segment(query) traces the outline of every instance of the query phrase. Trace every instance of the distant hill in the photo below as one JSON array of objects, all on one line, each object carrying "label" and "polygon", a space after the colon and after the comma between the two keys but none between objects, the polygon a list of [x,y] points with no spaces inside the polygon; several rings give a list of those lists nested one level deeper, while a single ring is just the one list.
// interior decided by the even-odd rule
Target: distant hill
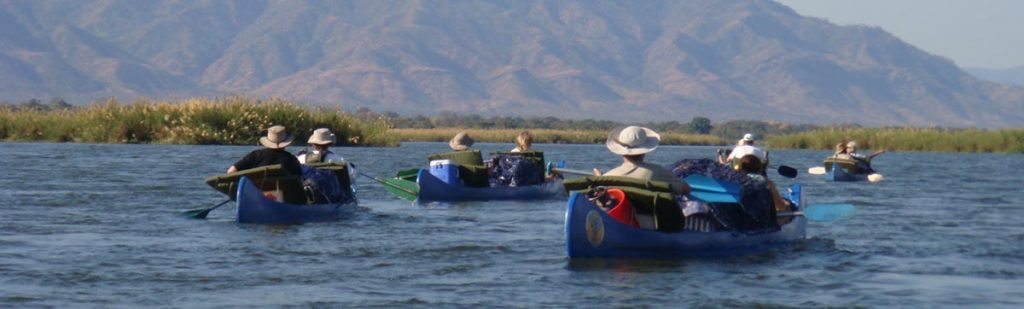
[{"label": "distant hill", "polygon": [[10,101],[61,96],[74,103],[108,96],[165,98],[233,94],[276,96],[353,109],[361,106],[408,115],[436,113],[442,111],[488,115],[548,116],[636,121],[685,120],[704,115],[715,121],[746,119],[809,123],[858,123],[868,125],[924,125],[1000,127],[1024,125],[1024,88],[978,80],[945,59],[924,52],[875,27],[837,26],[821,19],[803,17],[779,3],[757,0],[651,1],[528,0],[506,1],[383,0],[365,1],[289,0],[155,1],[34,1],[0,0],[0,99]]},{"label": "distant hill", "polygon": [[1018,66],[1013,68],[1003,69],[969,68],[963,68],[968,72],[979,79],[1008,84],[1012,84],[1018,86],[1024,86],[1024,66]]}]

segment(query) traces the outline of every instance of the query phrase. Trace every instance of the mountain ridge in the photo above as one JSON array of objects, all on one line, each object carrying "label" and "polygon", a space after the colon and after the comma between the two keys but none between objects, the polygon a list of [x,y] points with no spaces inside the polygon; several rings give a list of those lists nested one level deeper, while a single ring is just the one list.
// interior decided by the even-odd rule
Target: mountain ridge
[{"label": "mountain ridge", "polygon": [[239,94],[280,97],[322,105],[369,108],[408,115],[433,114],[442,111],[488,115],[549,116],[635,121],[685,119],[703,115],[716,121],[750,119],[806,123],[854,123],[880,125],[1011,127],[1024,125],[1024,88],[979,80],[961,70],[950,60],[929,54],[876,27],[835,25],[821,19],[804,17],[777,2],[753,0],[695,1],[518,1],[497,3],[485,1],[304,1],[240,0],[188,2],[170,1],[137,2],[108,0],[32,2],[1,0],[0,29],[0,99],[15,100],[61,96],[71,101],[112,96],[158,98]]}]

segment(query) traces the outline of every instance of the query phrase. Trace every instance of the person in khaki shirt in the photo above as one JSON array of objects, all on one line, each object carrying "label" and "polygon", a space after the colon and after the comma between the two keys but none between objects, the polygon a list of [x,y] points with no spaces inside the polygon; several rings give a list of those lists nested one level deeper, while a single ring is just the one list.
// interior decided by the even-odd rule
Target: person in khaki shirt
[{"label": "person in khaki shirt", "polygon": [[656,149],[660,141],[660,135],[651,129],[637,126],[628,126],[615,129],[610,132],[606,145],[612,153],[623,156],[623,164],[602,174],[600,170],[594,168],[594,174],[598,176],[622,176],[646,180],[663,181],[669,183],[672,188],[673,194],[678,195],[688,194],[691,189],[688,185],[668,169],[660,165],[644,162],[645,154]]}]

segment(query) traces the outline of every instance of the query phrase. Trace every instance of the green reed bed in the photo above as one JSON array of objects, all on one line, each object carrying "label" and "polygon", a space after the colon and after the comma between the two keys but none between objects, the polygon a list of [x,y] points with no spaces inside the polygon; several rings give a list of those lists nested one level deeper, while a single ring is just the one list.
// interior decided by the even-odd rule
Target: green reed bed
[{"label": "green reed bed", "polygon": [[883,149],[901,151],[977,152],[997,152],[1024,153],[1024,129],[983,130],[979,129],[904,128],[856,128],[854,129],[824,129],[801,133],[768,137],[767,142],[771,147],[784,148],[823,149],[833,149],[837,143],[853,140],[857,141],[859,148],[866,149]]},{"label": "green reed bed", "polygon": [[57,110],[42,110],[7,107],[0,108],[0,140],[111,143],[209,144],[255,145],[268,126],[279,124],[286,126],[290,133],[298,136],[300,143],[316,128],[326,127],[336,134],[339,145],[391,146],[397,145],[398,140],[387,132],[388,124],[384,119],[361,119],[336,109],[312,108],[280,99],[263,100],[245,97],[227,97],[214,99],[198,98],[172,102],[139,100],[129,104],[122,104],[113,100],[98,103],[85,107]]},{"label": "green reed bed", "polygon": [[[447,128],[436,128],[434,129],[393,129],[389,131],[403,141],[425,141],[444,142],[448,141],[457,133],[461,131],[466,132],[477,142],[497,142],[512,143],[517,135],[523,129],[469,129]],[[527,129],[531,134],[535,143],[599,144],[605,142],[609,131],[599,130],[585,130],[581,131],[571,130]],[[661,133],[661,144],[688,145],[719,145],[725,143],[721,138],[710,135],[682,134],[673,133]]]}]

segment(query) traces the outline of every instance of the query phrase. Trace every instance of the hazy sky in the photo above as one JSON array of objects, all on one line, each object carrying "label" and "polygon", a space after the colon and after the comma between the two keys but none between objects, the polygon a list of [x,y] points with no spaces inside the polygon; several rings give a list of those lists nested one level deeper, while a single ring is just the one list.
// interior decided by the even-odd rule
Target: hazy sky
[{"label": "hazy sky", "polygon": [[824,18],[839,25],[861,24],[878,26],[925,51],[948,58],[961,67],[1004,68],[1024,65],[1024,1],[1020,0],[777,0],[803,15]]}]

